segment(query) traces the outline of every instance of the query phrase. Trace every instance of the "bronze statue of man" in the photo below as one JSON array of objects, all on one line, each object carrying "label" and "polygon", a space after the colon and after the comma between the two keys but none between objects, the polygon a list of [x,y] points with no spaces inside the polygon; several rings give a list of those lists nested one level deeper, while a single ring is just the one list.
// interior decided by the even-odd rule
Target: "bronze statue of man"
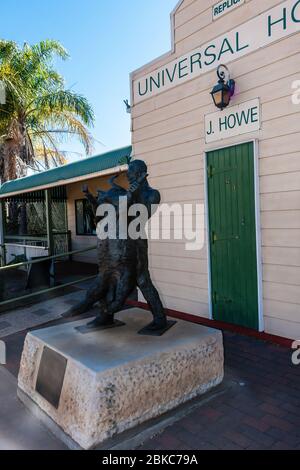
[{"label": "bronze statue of man", "polygon": [[[116,239],[98,239],[98,258],[99,272],[96,283],[87,293],[85,300],[64,315],[66,317],[79,315],[91,309],[95,303],[99,302],[99,312],[95,320],[89,323],[87,327],[94,328],[100,326],[114,325],[114,314],[122,309],[128,297],[135,287],[139,287],[151,310],[153,317],[153,322],[145,329],[149,331],[164,330],[167,326],[167,321],[163,306],[158,293],[152,282],[149,271],[148,254],[148,240],[142,237],[134,240],[129,237],[123,239],[118,231]],[[147,180],[147,166],[142,160],[134,160],[129,165],[127,176],[129,183],[129,191],[115,184],[115,176],[111,181],[112,187],[108,192],[98,191],[98,199],[89,193],[88,188],[84,186],[84,191],[96,214],[97,208],[103,204],[110,204],[114,206],[119,218],[120,198],[127,198],[127,209],[136,203],[144,206],[150,219],[153,207],[160,203],[160,195],[159,191],[152,189]],[[96,216],[96,223],[101,222],[100,218]],[[140,234],[145,227],[141,228]]]}]

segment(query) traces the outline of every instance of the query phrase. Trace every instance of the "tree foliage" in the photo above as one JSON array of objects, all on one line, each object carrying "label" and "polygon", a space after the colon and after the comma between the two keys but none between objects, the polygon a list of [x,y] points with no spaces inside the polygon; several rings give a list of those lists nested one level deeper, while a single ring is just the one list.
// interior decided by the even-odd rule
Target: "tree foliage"
[{"label": "tree foliage", "polygon": [[66,163],[65,154],[60,148],[62,143],[72,136],[77,136],[84,147],[87,154],[91,153],[92,147],[92,139],[89,129],[92,125],[94,120],[93,110],[85,97],[70,90],[66,89],[63,77],[54,69],[54,60],[58,58],[64,60],[68,59],[68,54],[64,48],[58,41],[46,40],[34,45],[24,44],[22,48],[12,41],[0,40],[0,80],[5,89],[6,95],[5,103],[0,105],[0,177],[2,182],[26,175],[27,169],[32,168],[36,170],[46,169]]}]

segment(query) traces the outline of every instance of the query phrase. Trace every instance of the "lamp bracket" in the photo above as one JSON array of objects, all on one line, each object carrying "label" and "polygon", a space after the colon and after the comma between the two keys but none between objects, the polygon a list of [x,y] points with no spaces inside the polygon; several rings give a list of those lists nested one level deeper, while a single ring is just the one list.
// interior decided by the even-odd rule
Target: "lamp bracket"
[{"label": "lamp bracket", "polygon": [[230,80],[230,73],[226,65],[220,64],[217,70],[217,74],[219,79],[224,82]]}]

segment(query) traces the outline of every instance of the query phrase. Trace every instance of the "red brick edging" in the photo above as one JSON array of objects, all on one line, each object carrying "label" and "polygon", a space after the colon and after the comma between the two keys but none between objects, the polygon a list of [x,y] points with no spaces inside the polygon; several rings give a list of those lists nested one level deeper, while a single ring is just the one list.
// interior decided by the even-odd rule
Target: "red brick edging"
[{"label": "red brick edging", "polygon": [[[260,332],[244,327],[228,323],[212,320],[202,317],[200,317],[182,312],[169,309],[166,310],[167,315],[176,318],[195,323],[218,329],[230,331],[243,335],[252,337],[275,344],[288,348],[292,348],[293,341],[292,339],[270,334],[264,332]],[[132,300],[128,300],[127,303],[129,305],[149,310],[149,306],[142,302]]]}]

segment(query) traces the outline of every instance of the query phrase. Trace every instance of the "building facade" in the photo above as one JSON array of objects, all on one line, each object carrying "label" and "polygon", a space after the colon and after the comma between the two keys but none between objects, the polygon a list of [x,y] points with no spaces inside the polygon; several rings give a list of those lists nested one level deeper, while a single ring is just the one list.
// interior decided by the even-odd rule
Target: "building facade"
[{"label": "building facade", "polygon": [[[132,137],[133,155],[146,161],[149,167],[150,183],[162,192],[162,202],[203,204],[205,209],[203,228],[206,240],[203,249],[196,251],[186,251],[185,240],[159,240],[150,242],[151,272],[166,307],[181,312],[235,324],[287,338],[298,339],[300,335],[300,106],[299,102],[300,58],[300,1],[256,0],[233,1],[199,0],[182,0],[171,14],[172,48],[170,52],[137,70],[131,74],[132,108]],[[220,64],[225,64],[236,83],[235,93],[228,107],[221,112],[215,106],[210,93],[218,80],[216,72]]]}]

